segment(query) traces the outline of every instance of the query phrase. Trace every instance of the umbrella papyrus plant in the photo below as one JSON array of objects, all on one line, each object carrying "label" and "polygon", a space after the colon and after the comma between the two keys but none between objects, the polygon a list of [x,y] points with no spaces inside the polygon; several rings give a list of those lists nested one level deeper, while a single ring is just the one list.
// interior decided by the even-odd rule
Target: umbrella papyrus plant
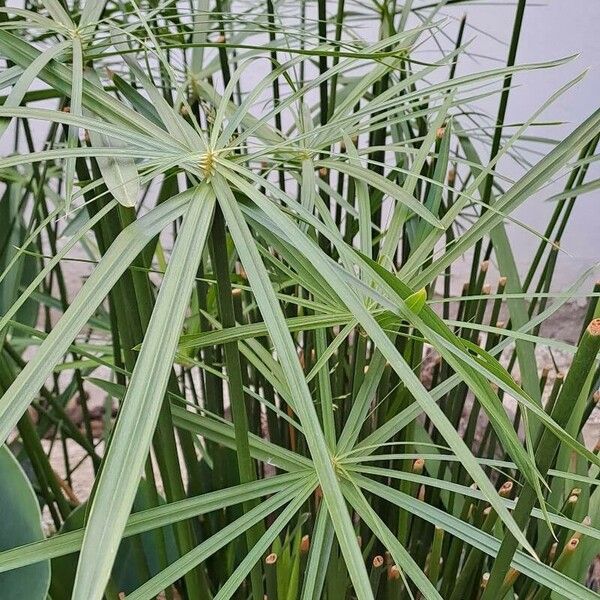
[{"label": "umbrella papyrus plant", "polygon": [[[444,3],[416,6],[391,2],[195,2],[66,4],[48,1],[0,9],[1,88],[2,182],[0,439],[26,468],[31,482],[9,462],[11,476],[0,485],[32,486],[56,533],[18,538],[1,530],[0,579],[27,590],[27,569],[39,568],[36,593],[56,599],[176,598],[328,599],[597,597],[583,582],[600,536],[596,480],[600,459],[585,444],[581,433],[595,406],[600,338],[594,289],[578,345],[541,336],[539,326],[579,292],[583,280],[559,295],[551,287],[561,237],[577,198],[598,188],[597,181],[586,179],[600,133],[598,111],[556,141],[530,133],[581,76],[558,89],[523,123],[503,125],[514,73],[560,67],[568,58],[524,65],[515,61],[525,2],[519,1],[506,66],[461,75],[460,62],[469,54],[464,19],[456,28]],[[533,231],[513,216],[517,208],[563,179],[546,232]],[[526,227],[540,242],[528,273],[520,277],[506,227]],[[574,357],[565,379],[538,374],[537,347],[556,348]],[[84,453],[93,471],[93,483],[81,498],[72,488],[80,466],[69,457],[69,447]],[[470,278],[459,297],[452,286],[454,265],[466,255],[473,261]],[[508,160],[519,164],[524,173],[516,180],[501,172]],[[486,117],[477,103],[497,99],[498,116]],[[53,445],[64,444],[62,472],[50,458]],[[501,274],[494,288],[487,282],[490,262]],[[93,405],[100,397],[105,404],[101,428]],[[502,400],[514,398],[516,414]],[[73,290],[73,271],[83,280]]]}]

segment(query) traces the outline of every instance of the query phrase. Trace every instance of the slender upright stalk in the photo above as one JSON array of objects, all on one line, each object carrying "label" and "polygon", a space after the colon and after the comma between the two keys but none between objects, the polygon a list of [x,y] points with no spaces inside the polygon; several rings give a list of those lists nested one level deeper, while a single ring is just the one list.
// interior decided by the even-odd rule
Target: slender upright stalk
[{"label": "slender upright stalk", "polygon": [[[256,471],[251,457],[248,437],[249,425],[244,395],[241,357],[238,348],[237,341],[224,344],[225,363],[227,372],[228,389],[234,427],[239,478],[241,483],[248,483],[256,479]],[[222,326],[227,329],[236,326],[230,276],[225,224],[221,210],[217,207],[214,214],[210,246],[212,259],[216,278],[217,300]],[[254,600],[262,600],[263,592],[261,563],[257,563],[251,572],[253,594]],[[264,532],[264,528],[260,523],[248,530],[246,537],[247,552],[251,550]],[[251,510],[256,503],[246,502],[243,507],[246,512]]]},{"label": "slender upright stalk", "polygon": [[[572,407],[581,391],[582,382],[586,381],[587,376],[600,350],[600,319],[595,319],[588,326],[581,340],[571,366],[556,400],[551,417],[561,428],[566,426],[570,416]],[[518,545],[516,540],[508,531],[505,535],[495,560],[482,600],[490,600],[497,597]],[[535,456],[538,470],[543,477],[552,466],[557,449],[555,435],[545,428],[535,450]],[[517,504],[513,513],[515,520],[520,527],[524,527],[535,504],[536,498],[535,490],[530,486],[525,484],[520,494]]]}]

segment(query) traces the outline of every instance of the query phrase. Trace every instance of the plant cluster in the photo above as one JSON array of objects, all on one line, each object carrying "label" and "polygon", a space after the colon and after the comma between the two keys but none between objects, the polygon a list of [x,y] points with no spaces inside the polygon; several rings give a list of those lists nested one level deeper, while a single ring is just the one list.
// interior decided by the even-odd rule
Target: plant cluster
[{"label": "plant cluster", "polygon": [[[581,290],[585,277],[560,295],[551,287],[562,237],[578,197],[599,187],[586,179],[600,135],[599,110],[560,141],[531,134],[547,109],[582,77],[561,87],[524,123],[504,124],[514,73],[559,67],[566,59],[523,65],[516,60],[525,0],[518,1],[506,65],[461,76],[460,65],[469,51],[465,20],[451,20],[453,1],[431,3],[389,0],[147,0],[27,0],[0,8],[0,132],[6,150],[0,161],[0,443],[0,596],[13,599],[144,600],[152,598],[286,600],[512,599],[599,598],[584,582],[600,540],[599,455],[581,436],[598,399],[600,332],[599,288]],[[564,182],[546,229],[524,278],[519,275],[506,227],[526,227],[513,214],[522,204],[556,180]],[[542,336],[541,325],[576,295],[589,295],[589,307],[576,345]],[[574,356],[566,374],[539,369],[535,348],[559,349]],[[94,472],[88,498],[77,493],[73,483],[86,462]],[[473,265],[461,295],[453,287],[459,261]],[[505,161],[517,161],[524,173],[516,181],[502,174]],[[497,100],[498,113],[488,117],[476,107],[489,97]],[[63,465],[50,460],[61,446]],[[52,531],[40,527],[42,509]]]}]

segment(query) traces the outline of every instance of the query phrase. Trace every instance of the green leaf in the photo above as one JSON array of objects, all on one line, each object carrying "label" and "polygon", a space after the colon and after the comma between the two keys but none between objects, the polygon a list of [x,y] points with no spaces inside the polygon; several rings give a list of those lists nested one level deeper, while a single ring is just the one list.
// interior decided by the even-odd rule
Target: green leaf
[{"label": "green leaf", "polygon": [[[264,496],[276,493],[306,477],[308,471],[298,473],[279,475],[265,480],[239,485],[145,510],[130,515],[123,534],[124,538],[167,526],[173,523],[221,509]],[[0,574],[5,572],[52,558],[68,555],[79,550],[83,541],[84,528],[62,533],[40,541],[22,545],[0,553]]]},{"label": "green leaf", "polygon": [[[0,505],[2,512],[0,523],[0,550],[5,551],[10,548],[44,539],[41,521],[41,514],[39,504],[30,482],[12,453],[5,447],[0,447]],[[46,560],[0,574],[0,583],[2,594],[9,598],[25,598],[33,600],[45,600],[50,580],[50,562]]]},{"label": "green leaf", "polygon": [[[5,109],[18,106],[22,101],[26,93],[43,68],[52,60],[61,56],[70,45],[68,41],[64,41],[51,48],[45,52],[38,55],[34,61],[24,70],[14,85],[10,93],[1,108]],[[2,118],[0,121],[0,137],[4,134],[11,120]]]},{"label": "green leaf", "polygon": [[[417,514],[422,518],[493,557],[497,554],[501,541],[495,537],[482,531],[476,527],[457,518],[427,503],[421,502],[410,496],[392,488],[370,480],[365,477],[357,476],[356,479],[361,488],[372,492],[404,509]],[[568,597],[584,600],[597,600],[597,594],[553,569],[549,566],[532,558],[522,551],[517,551],[513,559],[512,566],[521,573],[545,586]]]},{"label": "green leaf", "polygon": [[[82,90],[82,102],[84,107],[107,120],[146,135],[150,134],[158,140],[167,140],[179,147],[184,147],[166,131],[141,115],[120,102],[115,102],[113,97],[102,89],[84,80]],[[33,46],[20,38],[4,30],[0,30],[0,48],[6,58],[25,68],[37,58],[41,52]],[[71,93],[72,80],[73,76],[72,69],[55,61],[51,61],[40,73],[39,77],[49,85],[67,95]]]},{"label": "green leaf", "polygon": [[[171,562],[178,558],[173,528],[169,526],[134,536],[124,537],[121,541],[112,573],[112,579],[119,590],[128,593],[143,584],[143,582],[160,570],[160,562],[158,554],[158,546],[155,535],[164,536],[166,542],[167,558]],[[52,563],[52,580],[50,590],[52,600],[70,600],[72,594],[78,557],[78,552],[53,558]],[[87,502],[78,506],[68,517],[61,528],[59,536],[74,531],[81,533],[80,542],[83,536],[83,529],[87,507]],[[136,499],[136,510],[150,512],[147,498],[151,488],[146,480],[141,480]],[[161,503],[164,507],[164,501],[160,497]]]},{"label": "green leaf", "polygon": [[314,488],[314,478],[310,476],[308,484],[305,478],[299,482],[289,486],[286,490],[279,492],[252,509],[239,518],[231,522],[217,533],[203,542],[187,554],[183,556],[128,596],[130,600],[144,600],[153,597],[167,586],[210,556],[251,527],[288,502],[294,502],[300,497],[303,501]]},{"label": "green leaf", "polygon": [[[140,194],[140,180],[134,158],[130,156],[97,156],[96,161],[105,183],[109,191],[120,204],[126,207],[135,207]],[[115,139],[94,130],[90,128],[89,136],[92,147],[123,148],[124,144]],[[100,82],[93,72],[90,76],[100,88]]]},{"label": "green leaf", "polygon": [[426,600],[442,600],[441,596],[408,552],[369,504],[362,492],[351,480],[344,490],[346,495],[361,517],[389,551],[396,564],[415,584]]},{"label": "green leaf", "polygon": [[120,410],[91,504],[82,547],[73,594],[73,600],[100,600],[109,577],[116,552],[135,494],[157,421],[169,377],[176,348],[195,277],[211,222],[214,208],[214,198],[209,187],[205,184],[193,191],[148,327],[132,377]]},{"label": "green leaf", "polygon": [[48,11],[53,19],[55,20],[67,29],[74,30],[75,28],[74,24],[69,15],[59,0],[42,0],[42,3]]},{"label": "green leaf", "polygon": [[442,228],[441,222],[422,204],[415,199],[413,195],[407,192],[402,188],[385,177],[351,163],[347,162],[328,160],[320,160],[316,162],[316,167],[323,167],[346,174],[363,181],[386,194],[411,211],[425,220],[436,228]]},{"label": "green leaf", "polygon": [[[78,36],[74,36],[72,43],[72,79],[70,95],[70,112],[76,116],[81,116],[82,110],[83,66],[84,68],[83,50],[81,40]],[[68,212],[72,198],[75,173],[75,157],[70,157],[66,159],[65,168],[65,211]],[[78,128],[74,126],[70,126],[68,130],[67,141],[67,148],[71,149],[77,147],[79,140],[79,132]],[[58,2],[55,3],[60,6]]]},{"label": "green leaf", "polygon": [[369,585],[365,566],[359,549],[351,520],[333,467],[332,458],[322,431],[307,384],[299,364],[297,355],[279,305],[254,241],[231,190],[222,176],[217,173],[213,180],[215,191],[240,258],[246,270],[260,310],[269,328],[269,332],[277,351],[278,359],[288,376],[290,390],[294,398],[293,409],[297,414],[302,425],[327,506],[359,600],[372,599],[372,592]]},{"label": "green leaf", "polygon": [[288,523],[313,491],[316,485],[315,477],[312,481],[300,490],[296,497],[285,507],[256,544],[246,555],[234,572],[215,596],[215,600],[229,600],[235,593],[242,583],[244,579],[256,563],[263,557],[282,530]]},{"label": "green leaf", "polygon": [[0,400],[0,442],[4,442],[47,378],[66,351],[75,337],[84,326],[119,278],[133,260],[166,225],[183,214],[194,191],[186,191],[166,202],[130,225],[120,234],[86,282],[63,316],[44,341],[33,359],[29,361]]},{"label": "green leaf", "polygon": [[406,307],[414,313],[418,315],[420,314],[427,300],[427,292],[425,288],[421,288],[421,289],[415,292],[408,296],[405,300]]},{"label": "green leaf", "polygon": [[[535,551],[515,522],[512,516],[502,503],[493,485],[445,414],[429,394],[411,368],[373,317],[365,308],[353,289],[342,279],[330,261],[314,243],[300,232],[287,217],[272,208],[271,204],[259,191],[254,189],[241,178],[231,172],[226,172],[227,177],[246,193],[286,236],[295,239],[297,248],[328,280],[337,292],[339,297],[346,305],[363,327],[378,349],[387,360],[424,411],[455,453],[460,456],[465,468],[516,539],[535,556]],[[522,463],[530,469],[534,468],[527,456]],[[306,424],[300,419],[307,435]]]}]

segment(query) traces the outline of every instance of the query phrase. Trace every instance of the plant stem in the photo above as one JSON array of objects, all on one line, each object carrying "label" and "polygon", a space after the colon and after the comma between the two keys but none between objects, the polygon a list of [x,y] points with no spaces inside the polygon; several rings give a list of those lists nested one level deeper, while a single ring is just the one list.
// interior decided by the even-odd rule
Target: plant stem
[{"label": "plant stem", "polygon": [[[564,428],[567,424],[574,404],[581,390],[581,384],[585,381],[590,370],[600,349],[600,319],[595,319],[589,325],[581,340],[571,366],[556,400],[551,416],[558,426]],[[509,532],[505,531],[503,540],[495,560],[482,600],[490,600],[497,597],[518,545],[516,540]],[[535,451],[535,456],[538,470],[541,475],[545,476],[553,463],[557,451],[556,438],[548,429],[544,429]],[[536,491],[526,483],[523,488],[513,514],[516,523],[521,527],[525,526],[536,501]]]}]

